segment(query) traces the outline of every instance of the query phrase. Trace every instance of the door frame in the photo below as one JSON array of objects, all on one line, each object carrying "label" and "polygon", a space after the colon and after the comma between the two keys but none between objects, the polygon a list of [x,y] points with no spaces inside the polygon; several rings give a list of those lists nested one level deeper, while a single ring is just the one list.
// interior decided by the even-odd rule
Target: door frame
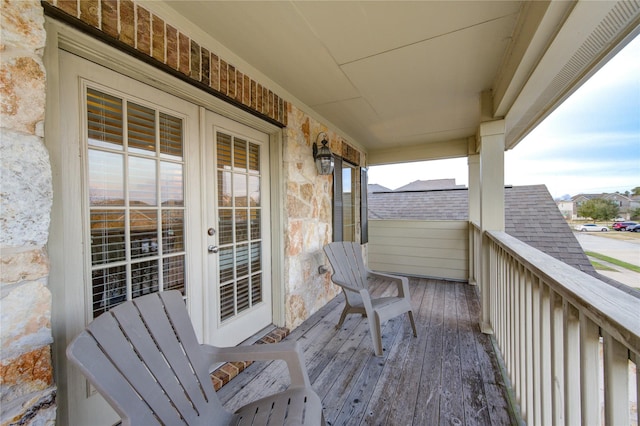
[{"label": "door frame", "polygon": [[[47,75],[46,102],[46,119],[44,125],[45,144],[50,154],[52,164],[65,164],[67,156],[80,154],[59,149],[62,145],[62,113],[59,108],[60,100],[59,50],[63,49],[90,61],[201,107],[201,117],[206,109],[267,134],[269,138],[271,212],[271,259],[272,310],[273,322],[276,326],[283,326],[285,322],[284,247],[284,200],[285,190],[283,168],[283,129],[226,102],[187,83],[69,26],[47,16],[44,21],[47,38],[43,60]],[[53,306],[64,306],[68,299],[64,283],[67,274],[77,269],[78,265],[69,264],[69,259],[65,257],[64,223],[75,220],[54,206],[69,197],[79,197],[60,186],[60,178],[53,169],[53,182],[63,191],[54,197],[49,238],[49,258],[52,266],[49,281]],[[54,314],[51,319],[53,342],[54,377],[58,388],[58,421],[62,424],[69,424],[69,406],[67,382],[68,375],[65,351],[69,343],[67,326],[65,318]],[[200,119],[201,135],[204,135],[205,120]],[[205,230],[204,217],[200,226]]]}]

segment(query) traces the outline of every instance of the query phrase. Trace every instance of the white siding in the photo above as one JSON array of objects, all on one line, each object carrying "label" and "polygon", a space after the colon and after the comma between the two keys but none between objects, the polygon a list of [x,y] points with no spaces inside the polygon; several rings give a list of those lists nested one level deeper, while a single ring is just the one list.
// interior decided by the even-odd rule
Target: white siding
[{"label": "white siding", "polygon": [[468,277],[468,221],[420,221],[398,220],[369,220],[368,264],[371,269],[380,271],[404,274],[466,281]]}]

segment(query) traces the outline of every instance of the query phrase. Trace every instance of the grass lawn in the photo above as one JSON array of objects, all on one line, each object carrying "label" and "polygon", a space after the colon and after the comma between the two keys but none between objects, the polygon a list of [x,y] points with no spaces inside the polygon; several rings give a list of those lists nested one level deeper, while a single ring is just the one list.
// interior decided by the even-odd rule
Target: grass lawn
[{"label": "grass lawn", "polygon": [[[589,251],[585,251],[585,254],[590,257],[591,257],[613,264],[632,271],[640,273],[640,267],[626,262],[621,261],[617,259],[594,252]],[[596,262],[592,262],[596,269],[603,269],[598,267],[598,265],[605,266]]]}]

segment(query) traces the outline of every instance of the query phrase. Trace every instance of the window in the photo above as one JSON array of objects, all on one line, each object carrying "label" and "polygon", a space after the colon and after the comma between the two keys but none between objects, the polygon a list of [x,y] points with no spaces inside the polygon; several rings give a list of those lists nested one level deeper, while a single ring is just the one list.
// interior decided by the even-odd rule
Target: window
[{"label": "window", "polygon": [[[333,241],[356,241],[357,235],[356,230],[358,214],[357,213],[359,208],[360,214],[360,242],[364,244],[368,241],[368,235],[366,215],[367,215],[366,188],[366,169],[355,166],[345,161],[341,158],[337,157],[335,162],[334,175],[334,183],[333,192],[334,196],[333,217]],[[359,180],[360,186],[357,185]]]},{"label": "window", "polygon": [[175,288],[185,294],[184,195],[183,120],[124,98],[88,88],[86,95],[87,118],[86,169],[88,181],[88,206],[90,221],[90,236],[92,313],[95,317],[124,301],[146,294]]}]

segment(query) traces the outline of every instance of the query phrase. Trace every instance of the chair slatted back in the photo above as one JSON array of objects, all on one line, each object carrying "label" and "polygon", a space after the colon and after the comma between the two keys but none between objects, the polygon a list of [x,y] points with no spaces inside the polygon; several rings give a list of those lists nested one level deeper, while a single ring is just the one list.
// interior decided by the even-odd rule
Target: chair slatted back
[{"label": "chair slatted back", "polygon": [[209,375],[207,362],[202,353],[180,292],[170,291],[144,296],[124,303],[98,317],[74,341],[67,350],[68,357],[74,361],[96,388],[116,409],[125,424],[148,425],[159,424],[182,425],[226,424],[231,416],[222,406],[215,392]]},{"label": "chair slatted back", "polygon": [[361,245],[354,242],[333,242],[325,245],[324,250],[331,264],[333,270],[332,281],[339,285],[346,285],[353,288],[360,289],[367,289],[367,269],[364,263]]}]

